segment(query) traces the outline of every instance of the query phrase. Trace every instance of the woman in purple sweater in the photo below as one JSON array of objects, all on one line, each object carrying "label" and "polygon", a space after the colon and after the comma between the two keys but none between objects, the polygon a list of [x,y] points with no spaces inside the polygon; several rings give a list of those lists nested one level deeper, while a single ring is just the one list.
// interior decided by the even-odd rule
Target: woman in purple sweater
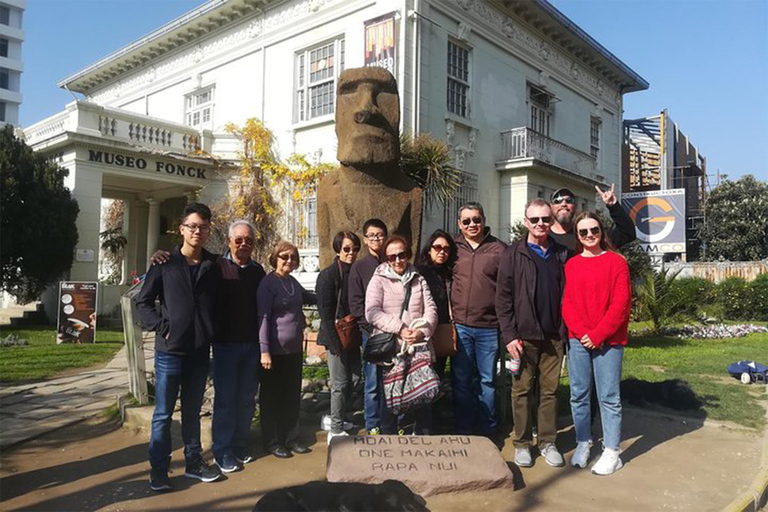
[{"label": "woman in purple sweater", "polygon": [[266,451],[280,458],[289,458],[293,453],[302,454],[310,452],[309,448],[298,440],[298,425],[301,387],[303,354],[302,345],[305,322],[302,305],[316,303],[316,295],[306,291],[291,274],[299,262],[298,249],[289,242],[281,241],[276,244],[269,258],[269,262],[275,269],[261,281],[257,294],[257,302],[262,371],[261,375],[260,418],[263,445]]}]

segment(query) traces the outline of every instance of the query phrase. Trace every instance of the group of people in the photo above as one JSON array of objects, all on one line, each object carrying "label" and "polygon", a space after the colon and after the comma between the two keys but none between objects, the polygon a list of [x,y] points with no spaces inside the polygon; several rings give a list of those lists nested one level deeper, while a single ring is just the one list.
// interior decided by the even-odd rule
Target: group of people
[{"label": "group of people", "polygon": [[[555,191],[550,202],[540,198],[530,201],[524,210],[528,236],[509,247],[490,233],[481,204],[472,202],[460,207],[456,238],[439,229],[430,235],[414,262],[410,241],[389,231],[379,218],[364,222],[362,239],[352,231],[340,231],[332,240],[334,259],[318,276],[315,293],[307,292],[291,274],[299,262],[298,248],[286,241],[277,242],[268,260],[274,270],[269,274],[251,257],[257,233],[249,222],[237,219],[229,227],[226,253],[218,256],[203,249],[210,232],[211,211],[201,203],[187,205],[179,227],[183,243],[171,253],[157,252],[149,269],[136,303],[145,329],[155,331],[156,394],[149,451],[151,489],[158,491],[170,490],[171,416],[180,393],[186,476],[209,482],[253,460],[248,441],[259,383],[261,436],[265,451],[283,459],[311,451],[298,437],[303,352],[304,304],[317,304],[321,322],[317,343],[326,347],[331,391],[329,443],[352,428],[344,419],[354,391],[363,386],[365,428],[370,435],[400,433],[403,419],[388,409],[384,397],[383,376],[385,367],[362,360],[360,346],[345,347],[336,326],[341,319],[354,318],[364,348],[371,337],[383,332],[395,335],[399,346],[428,346],[441,327],[455,329],[456,350],[450,361],[455,433],[496,438],[497,423],[495,371],[503,346],[520,364],[512,386],[515,462],[524,468],[532,465],[533,422],[536,418],[539,451],[550,466],[565,465],[556,445],[556,394],[564,353],[568,352],[571,404],[578,443],[572,465],[586,468],[591,446],[591,394],[596,387],[603,427],[604,452],[591,471],[607,475],[620,468],[619,447],[621,420],[619,384],[631,300],[627,262],[613,249],[634,239],[634,225],[618,203],[612,190],[600,193],[616,226],[608,234],[598,216],[587,211],[575,218],[575,196],[568,188]],[[214,466],[202,458],[199,415],[205,390],[211,344],[215,394],[212,425]],[[425,406],[413,411],[414,433],[427,435],[433,432],[431,407]],[[434,368],[442,379],[445,375],[447,357],[433,357]]]}]

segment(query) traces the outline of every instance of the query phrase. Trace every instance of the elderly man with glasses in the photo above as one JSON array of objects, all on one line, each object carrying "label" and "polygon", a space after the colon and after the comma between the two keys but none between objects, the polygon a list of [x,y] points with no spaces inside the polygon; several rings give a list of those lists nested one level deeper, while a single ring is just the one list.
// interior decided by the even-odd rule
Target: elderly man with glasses
[{"label": "elderly man with glasses", "polygon": [[450,296],[453,318],[457,333],[457,353],[452,357],[451,368],[456,431],[460,434],[477,434],[485,436],[500,444],[496,436],[497,418],[495,403],[494,371],[499,352],[498,321],[494,301],[499,262],[506,245],[491,234],[481,204],[472,201],[459,208],[458,226],[461,232],[455,239],[457,246],[457,260],[454,266],[452,288]]},{"label": "elderly man with glasses", "polygon": [[[554,217],[550,235],[556,242],[568,248],[572,253],[575,249],[575,238],[573,220],[578,214],[574,194],[569,188],[560,188],[553,193],[551,200],[552,212]],[[608,237],[615,248],[619,248],[635,240],[636,236],[634,224],[629,216],[619,203],[615,193],[614,185],[612,184],[610,190],[602,191],[599,187],[595,186],[596,191],[606,206],[614,224],[613,228],[608,231]]]},{"label": "elderly man with glasses", "polygon": [[212,429],[214,457],[219,468],[225,473],[234,472],[253,459],[248,449],[250,429],[255,407],[255,397],[258,386],[258,373],[260,365],[260,353],[257,311],[257,290],[266,273],[263,267],[251,258],[256,236],[254,225],[244,220],[236,220],[230,224],[228,232],[228,250],[218,260],[223,278],[217,308],[218,331],[213,344],[213,357],[215,394]]}]

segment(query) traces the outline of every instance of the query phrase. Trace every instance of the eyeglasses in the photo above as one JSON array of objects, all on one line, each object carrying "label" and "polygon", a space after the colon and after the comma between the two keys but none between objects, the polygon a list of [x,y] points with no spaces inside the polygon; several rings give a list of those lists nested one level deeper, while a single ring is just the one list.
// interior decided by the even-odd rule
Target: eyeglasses
[{"label": "eyeglasses", "polygon": [[243,245],[249,246],[253,246],[254,242],[254,239],[250,237],[237,237],[233,239],[234,244],[238,246]]},{"label": "eyeglasses", "polygon": [[291,261],[298,262],[299,258],[295,255],[291,254],[292,255],[287,255],[279,254],[278,257],[279,259],[287,261]]},{"label": "eyeglasses", "polygon": [[341,248],[344,253],[351,253],[349,252],[356,253],[360,251],[360,248],[356,246],[351,246],[353,247],[347,246]]},{"label": "eyeglasses", "polygon": [[540,217],[528,217],[529,222],[534,225],[538,224],[540,220],[543,224],[550,224],[551,222],[551,216],[542,216]]},{"label": "eyeglasses", "polygon": [[394,262],[398,260],[399,259],[400,260],[407,261],[409,257],[408,253],[404,251],[396,254],[388,254],[386,255],[386,259],[390,262]]},{"label": "eyeglasses", "polygon": [[210,229],[210,225],[204,224],[200,225],[194,224],[183,224],[181,225],[189,230],[189,231],[194,232],[198,231],[198,230],[202,232],[208,232]]},{"label": "eyeglasses", "polygon": [[378,240],[384,240],[386,236],[387,235],[375,233],[371,233],[364,236],[369,240],[375,241]]},{"label": "eyeglasses", "polygon": [[559,196],[552,200],[552,205],[562,204],[562,203],[571,205],[575,203],[575,199],[569,196],[565,197]]},{"label": "eyeglasses", "polygon": [[447,245],[444,246],[439,244],[435,244],[431,246],[431,249],[438,253],[445,252],[443,253],[450,254],[451,250],[451,247]]},{"label": "eyeglasses", "polygon": [[594,226],[588,229],[579,229],[578,232],[579,236],[583,238],[586,237],[590,231],[592,235],[596,235],[600,234],[601,231],[599,226]]},{"label": "eyeglasses", "polygon": [[483,222],[483,217],[473,217],[471,218],[463,218],[461,221],[462,225],[467,226],[469,226],[471,222],[477,225],[481,225]]}]

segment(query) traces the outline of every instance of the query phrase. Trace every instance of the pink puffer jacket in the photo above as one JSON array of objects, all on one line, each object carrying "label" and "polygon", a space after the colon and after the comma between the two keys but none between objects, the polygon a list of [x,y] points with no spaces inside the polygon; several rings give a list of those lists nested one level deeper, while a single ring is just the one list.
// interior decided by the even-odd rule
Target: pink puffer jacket
[{"label": "pink puffer jacket", "polygon": [[405,295],[406,289],[400,277],[391,271],[387,272],[388,264],[383,262],[376,269],[367,289],[365,303],[366,307],[365,312],[366,321],[374,327],[374,334],[384,332],[398,334],[403,327],[408,327],[412,320],[419,318],[426,320],[427,325],[420,328],[427,340],[431,339],[437,324],[437,309],[426,282],[422,276],[417,273],[414,267],[410,266],[406,273],[412,273],[406,284],[412,288],[408,310],[404,312],[401,320],[400,315]]}]

